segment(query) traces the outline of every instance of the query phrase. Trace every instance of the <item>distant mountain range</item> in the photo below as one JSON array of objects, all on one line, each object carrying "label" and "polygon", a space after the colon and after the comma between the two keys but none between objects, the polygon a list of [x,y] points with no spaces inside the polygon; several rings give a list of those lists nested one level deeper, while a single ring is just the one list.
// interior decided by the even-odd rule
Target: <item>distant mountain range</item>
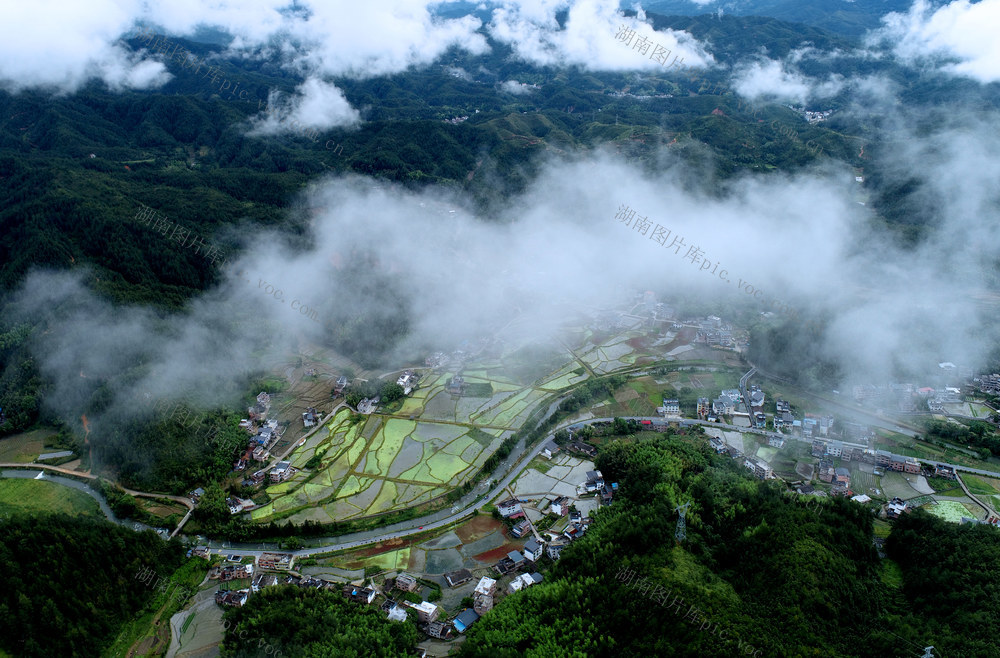
[{"label": "distant mountain range", "polygon": [[[868,30],[878,28],[881,24],[881,17],[892,12],[906,12],[913,4],[913,0],[711,0],[706,3],[697,3],[690,0],[652,0],[641,4],[646,11],[667,15],[696,15],[717,13],[720,9],[726,14],[741,16],[765,16],[816,27],[841,34],[857,36]],[[632,3],[622,2],[622,9],[632,9]],[[940,6],[947,3],[931,0],[930,6]]]}]

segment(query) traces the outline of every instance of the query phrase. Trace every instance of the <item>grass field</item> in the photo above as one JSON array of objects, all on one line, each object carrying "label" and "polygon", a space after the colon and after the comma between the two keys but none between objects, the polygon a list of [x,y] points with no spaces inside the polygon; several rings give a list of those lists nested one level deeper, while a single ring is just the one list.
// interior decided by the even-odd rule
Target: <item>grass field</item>
[{"label": "grass field", "polygon": [[954,501],[941,501],[936,504],[927,505],[922,508],[933,515],[948,521],[959,523],[962,517],[974,517],[978,518],[983,512],[975,513],[964,504]]},{"label": "grass field", "polygon": [[74,516],[103,516],[98,503],[90,496],[74,489],[51,482],[40,480],[18,479],[5,479],[0,479],[0,514],[19,513],[17,512],[34,513],[47,512],[68,514]]},{"label": "grass field", "polygon": [[56,432],[52,430],[37,430],[29,432],[13,435],[0,440],[0,462],[15,463],[26,463],[34,461],[41,453],[48,452],[45,448],[46,440],[55,436]]},{"label": "grass field", "polygon": [[962,473],[960,476],[962,480],[968,488],[971,493],[978,495],[992,496],[1000,493],[999,483],[996,479],[977,476],[975,475]]}]

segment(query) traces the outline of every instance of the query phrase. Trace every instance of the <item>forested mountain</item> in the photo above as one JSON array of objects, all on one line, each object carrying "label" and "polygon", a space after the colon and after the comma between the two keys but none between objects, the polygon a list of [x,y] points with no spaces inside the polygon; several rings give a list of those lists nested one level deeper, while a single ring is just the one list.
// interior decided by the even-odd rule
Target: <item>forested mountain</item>
[{"label": "forested mountain", "polygon": [[[810,509],[773,485],[748,478],[729,458],[715,456],[702,441],[669,435],[637,443],[617,442],[604,447],[595,463],[607,479],[621,482],[622,499],[598,512],[588,534],[568,547],[544,583],[507,598],[472,628],[461,655],[485,657],[567,655],[567,647],[588,654],[703,656],[707,655],[842,656],[916,656],[923,646],[934,645],[942,656],[998,656],[990,631],[1000,609],[1000,538],[995,528],[958,526],[918,513],[901,519],[888,547],[890,558],[880,560],[872,544],[872,515],[866,507],[839,498]],[[676,543],[677,505],[692,503],[686,513],[686,541]]]},{"label": "forested mountain", "polygon": [[18,657],[95,656],[111,642],[122,625],[133,618],[154,596],[153,586],[159,582],[142,575],[154,572],[166,578],[183,562],[183,550],[179,542],[165,542],[152,532],[137,533],[102,520],[78,519],[55,515],[36,517],[17,516],[0,521],[0,642],[0,649]]},{"label": "forested mountain", "polygon": [[[643,4],[647,11],[668,15],[698,15],[722,11],[723,15],[746,16],[766,16],[816,27],[836,33],[858,36],[867,31],[881,26],[881,17],[890,12],[907,12],[913,3],[908,0],[717,0],[706,3],[689,0],[652,0]],[[939,1],[931,1],[930,6],[941,5]]]},{"label": "forested mountain", "polygon": [[[545,160],[605,147],[651,170],[662,166],[658,154],[666,149],[698,173],[708,190],[745,172],[793,171],[829,156],[860,166],[868,129],[841,118],[810,125],[789,108],[763,102],[750,109],[725,85],[726,70],[649,73],[596,73],[577,67],[541,67],[522,62],[503,44],[491,43],[491,51],[481,56],[454,50],[434,65],[379,77],[335,80],[353,107],[362,108],[362,127],[279,137],[247,136],[251,117],[266,108],[269,91],[291,92],[299,82],[276,64],[261,60],[221,61],[218,75],[251,91],[246,101],[229,95],[200,74],[166,60],[173,79],[156,91],[110,91],[97,82],[70,96],[53,96],[36,90],[0,95],[0,295],[15,290],[31,267],[81,271],[88,286],[114,303],[148,306],[165,316],[183,310],[192,297],[219,281],[222,264],[251,248],[248,236],[263,227],[278,229],[303,248],[311,241],[308,213],[294,207],[298,192],[324,174],[354,172],[417,187],[432,184],[467,192],[487,219],[532,178]],[[717,61],[728,67],[753,60],[764,46],[773,57],[807,46],[849,52],[856,42],[812,28],[761,17],[650,17],[655,26],[685,29],[710,43]],[[152,446],[165,427],[122,427],[113,445],[99,446],[96,455],[130,483],[180,488],[188,478],[178,476],[176,465],[202,459],[222,463],[212,447],[178,440],[165,447]],[[5,312],[0,323],[0,404],[6,416],[0,435],[22,431],[41,419],[44,385],[28,346],[47,326],[9,323]],[[376,364],[389,346],[372,341],[375,335],[405,336],[410,323],[406,300],[397,299],[389,285],[355,293],[378,296],[394,312],[382,315],[333,313],[325,326],[329,346]],[[817,77],[837,71],[877,72],[895,81],[912,102],[943,102],[951,89],[973,94],[963,83],[914,77],[893,64],[843,57],[834,62],[811,64]],[[921,219],[904,211],[915,205],[907,181],[875,177],[873,206],[890,226],[899,226],[908,240],[919,233]],[[200,249],[171,248],[171,234],[136,216],[147,208],[199,241]],[[197,56],[220,53],[220,45],[175,39]],[[517,95],[504,90],[508,80],[537,86]],[[995,102],[996,89],[977,92],[982,103]],[[143,369],[139,360],[123,370],[123,378]],[[144,43],[135,37],[128,43],[138,50]],[[845,99],[832,98],[830,107],[839,107]]]}]

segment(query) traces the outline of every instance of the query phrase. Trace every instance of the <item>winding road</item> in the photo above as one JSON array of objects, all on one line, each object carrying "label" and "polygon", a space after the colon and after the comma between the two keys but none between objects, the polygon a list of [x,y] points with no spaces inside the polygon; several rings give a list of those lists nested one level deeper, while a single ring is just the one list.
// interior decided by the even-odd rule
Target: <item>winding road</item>
[{"label": "winding road", "polygon": [[[371,530],[333,537],[312,538],[306,541],[309,546],[292,552],[299,558],[356,548],[374,543],[389,541],[449,526],[473,514],[502,493],[539,453],[557,430],[615,420],[611,416],[566,422],[555,428],[532,448],[527,449],[522,438],[493,474],[506,473],[500,480],[487,480],[494,485],[484,493],[479,493],[485,483],[481,483],[476,489],[462,497],[450,510],[441,510],[421,517]],[[210,540],[207,544],[215,553],[258,556],[261,552],[278,550],[277,544],[252,544]],[[759,429],[697,419],[671,419],[683,426],[703,425],[747,433],[791,439],[811,443],[810,439]],[[170,536],[176,535],[195,507],[188,498],[170,495],[124,490],[132,496],[166,499],[185,505],[189,512]],[[31,463],[0,464],[1,468],[40,469],[93,480],[96,476],[57,467]],[[956,470],[995,477],[995,472],[958,465],[920,459],[923,463],[950,467]],[[569,393],[553,400],[544,416],[537,421],[536,427],[555,413],[557,406]],[[753,368],[740,379],[740,390],[746,397],[746,380],[759,370]],[[625,417],[626,420],[664,422],[662,417]],[[294,442],[280,459],[286,457],[302,438]],[[331,417],[340,405],[338,403],[327,418]],[[305,439],[324,426],[320,424]]]}]

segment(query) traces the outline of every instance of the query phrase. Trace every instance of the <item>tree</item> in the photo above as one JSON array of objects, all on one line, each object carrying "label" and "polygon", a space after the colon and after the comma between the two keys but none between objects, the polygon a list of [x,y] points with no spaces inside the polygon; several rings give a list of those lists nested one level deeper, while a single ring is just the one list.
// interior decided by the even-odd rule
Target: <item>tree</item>
[{"label": "tree", "polygon": [[404,397],[404,390],[402,386],[394,382],[387,382],[381,386],[380,397],[382,403],[389,403]]}]

